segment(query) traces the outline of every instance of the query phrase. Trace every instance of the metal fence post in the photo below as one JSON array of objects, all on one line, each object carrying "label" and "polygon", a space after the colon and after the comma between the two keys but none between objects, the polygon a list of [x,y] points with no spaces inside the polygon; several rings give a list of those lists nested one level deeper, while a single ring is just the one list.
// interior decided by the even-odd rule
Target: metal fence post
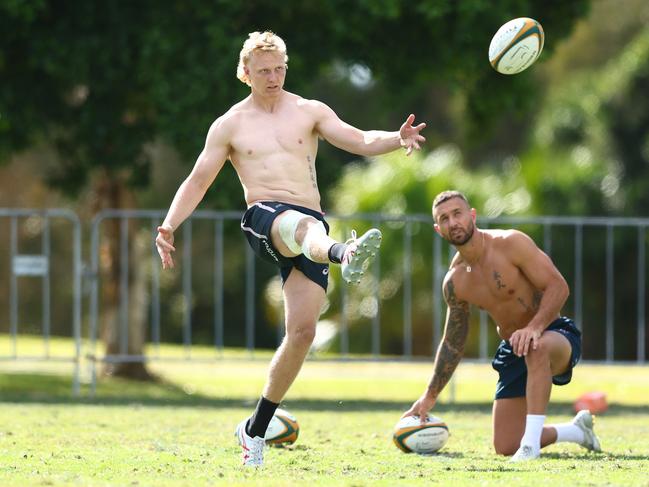
[{"label": "metal fence post", "polygon": [[403,341],[404,342],[403,351],[404,356],[409,360],[412,356],[412,272],[411,268],[412,256],[412,230],[410,221],[406,219],[404,230],[404,238],[403,243],[404,247],[403,268]]}]

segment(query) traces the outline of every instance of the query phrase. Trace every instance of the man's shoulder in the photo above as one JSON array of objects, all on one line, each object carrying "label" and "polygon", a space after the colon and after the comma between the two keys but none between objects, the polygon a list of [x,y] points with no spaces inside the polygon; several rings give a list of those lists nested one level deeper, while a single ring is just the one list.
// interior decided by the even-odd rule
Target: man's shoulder
[{"label": "man's shoulder", "polygon": [[450,295],[456,296],[458,285],[462,288],[462,272],[460,264],[455,258],[445,275],[443,280],[442,287],[447,298]]},{"label": "man's shoulder", "polygon": [[463,307],[467,306],[469,302],[464,295],[465,294],[463,282],[463,278],[457,274],[456,274],[454,269],[450,269],[447,273],[444,279],[442,288],[444,299],[448,306],[453,307]]},{"label": "man's shoulder", "polygon": [[301,111],[311,113],[309,114],[316,115],[322,112],[328,108],[326,104],[318,100],[305,98],[295,94],[289,93],[290,97],[289,99],[291,104],[297,109]]},{"label": "man's shoulder", "polygon": [[522,244],[527,244],[533,241],[529,235],[517,229],[491,229],[487,230],[484,230],[489,236],[492,242],[498,247],[507,247],[516,246]]},{"label": "man's shoulder", "polygon": [[214,120],[211,127],[213,129],[217,129],[222,132],[230,132],[234,130],[245,116],[251,110],[248,98],[242,100],[234,105],[227,111]]},{"label": "man's shoulder", "polygon": [[233,106],[217,119],[218,120],[230,121],[239,117],[252,110],[252,104],[251,97],[249,96],[234,104]]},{"label": "man's shoulder", "polygon": [[524,233],[518,230],[509,228],[510,229],[481,229],[481,231],[485,233],[493,239],[503,239],[512,238],[512,237],[516,238],[516,234],[517,235]]}]

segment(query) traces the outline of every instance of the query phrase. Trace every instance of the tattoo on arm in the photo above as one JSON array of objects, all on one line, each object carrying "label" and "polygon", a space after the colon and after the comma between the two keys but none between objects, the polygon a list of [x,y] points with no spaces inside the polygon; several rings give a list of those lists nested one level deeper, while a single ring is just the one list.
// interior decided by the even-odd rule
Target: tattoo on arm
[{"label": "tattoo on arm", "polygon": [[433,376],[428,387],[435,395],[439,394],[449,380],[461,359],[463,355],[465,343],[468,335],[469,323],[469,304],[465,301],[461,301],[456,297],[453,282],[449,280],[444,289],[444,293],[448,306],[448,310],[444,335],[443,339],[438,349],[435,361]]}]

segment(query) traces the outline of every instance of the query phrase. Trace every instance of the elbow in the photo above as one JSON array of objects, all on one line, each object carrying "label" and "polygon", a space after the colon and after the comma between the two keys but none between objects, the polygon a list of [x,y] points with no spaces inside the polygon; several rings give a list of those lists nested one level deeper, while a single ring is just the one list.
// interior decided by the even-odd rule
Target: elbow
[{"label": "elbow", "polygon": [[560,284],[559,287],[559,294],[561,298],[562,307],[568,299],[570,295],[570,289],[567,283],[564,278],[561,278]]}]

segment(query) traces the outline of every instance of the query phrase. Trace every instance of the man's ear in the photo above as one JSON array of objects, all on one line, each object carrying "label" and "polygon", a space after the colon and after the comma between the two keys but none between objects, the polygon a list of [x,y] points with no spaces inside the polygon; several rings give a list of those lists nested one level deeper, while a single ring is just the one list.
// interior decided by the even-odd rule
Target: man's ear
[{"label": "man's ear", "polygon": [[473,222],[476,223],[477,216],[477,212],[475,208],[471,208],[470,211],[472,218]]},{"label": "man's ear", "polygon": [[435,222],[433,226],[436,233],[438,233],[441,237],[441,232],[438,224],[436,223]]}]

